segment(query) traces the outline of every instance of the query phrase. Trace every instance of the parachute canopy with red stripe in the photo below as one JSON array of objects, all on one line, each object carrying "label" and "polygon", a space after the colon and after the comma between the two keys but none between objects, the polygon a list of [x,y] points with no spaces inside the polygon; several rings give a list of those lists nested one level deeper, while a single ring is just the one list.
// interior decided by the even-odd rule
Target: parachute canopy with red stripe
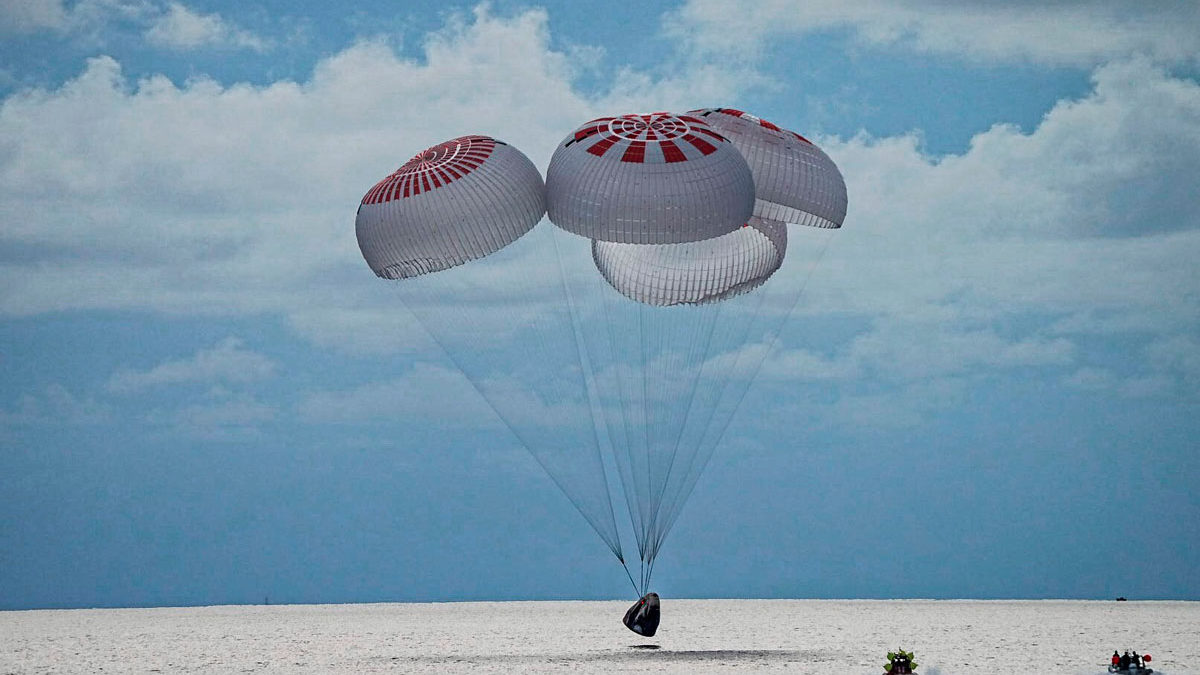
[{"label": "parachute canopy with red stripe", "polygon": [[544,183],[535,165],[520,151],[491,137],[472,135],[452,139],[422,151],[370,189],[362,199],[356,218],[356,236],[365,261],[378,276],[390,279],[402,279],[447,269],[495,252],[527,233],[545,214]]},{"label": "parachute canopy with red stripe", "polygon": [[740,110],[729,108],[709,108],[690,111],[689,115],[701,118],[731,142],[745,158],[753,175],[756,193],[754,216],[789,223],[825,228],[839,228],[844,221],[847,207],[847,196],[845,182],[836,165],[820,148],[799,134]]},{"label": "parachute canopy with red stripe", "polygon": [[550,220],[560,228],[596,240],[634,244],[663,244],[696,241],[726,234],[742,226],[753,212],[754,182],[747,163],[729,141],[704,121],[694,116],[658,112],[597,118],[580,126],[560,143],[551,160],[546,177],[547,203]]}]

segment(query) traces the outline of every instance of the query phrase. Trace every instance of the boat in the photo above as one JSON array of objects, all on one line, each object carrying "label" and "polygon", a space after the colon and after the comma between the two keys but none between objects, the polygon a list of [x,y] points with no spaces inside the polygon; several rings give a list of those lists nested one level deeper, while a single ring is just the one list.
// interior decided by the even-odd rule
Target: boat
[{"label": "boat", "polygon": [[1149,675],[1155,671],[1148,665],[1152,660],[1151,655],[1147,654],[1137,656],[1135,651],[1133,659],[1128,658],[1130,653],[1127,651],[1124,658],[1120,660],[1125,663],[1108,666],[1108,672],[1121,675]]}]

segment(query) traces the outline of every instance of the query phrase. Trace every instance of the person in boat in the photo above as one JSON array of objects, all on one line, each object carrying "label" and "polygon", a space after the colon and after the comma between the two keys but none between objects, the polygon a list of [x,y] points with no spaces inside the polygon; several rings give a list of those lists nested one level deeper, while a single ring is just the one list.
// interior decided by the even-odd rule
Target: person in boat
[{"label": "person in boat", "polygon": [[1131,658],[1128,650],[1127,649],[1120,659],[1119,668],[1121,670],[1127,670],[1130,668]]},{"label": "person in boat", "polygon": [[1115,650],[1111,658],[1111,665],[1115,668],[1119,668],[1120,662],[1121,661],[1120,656],[1117,650]]},{"label": "person in boat", "polygon": [[1134,668],[1140,669],[1143,665],[1140,657],[1135,650],[1132,655],[1131,664],[1131,669]]}]

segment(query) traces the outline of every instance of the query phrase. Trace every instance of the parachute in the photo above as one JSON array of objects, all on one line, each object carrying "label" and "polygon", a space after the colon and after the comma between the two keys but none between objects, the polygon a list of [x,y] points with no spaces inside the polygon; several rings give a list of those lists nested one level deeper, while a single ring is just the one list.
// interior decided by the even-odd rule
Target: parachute
[{"label": "parachute", "polygon": [[401,279],[444,270],[490,254],[518,239],[536,224],[544,213],[544,185],[539,172],[525,155],[501,142],[482,136],[464,136],[436,145],[415,156],[395,172],[378,183],[363,197],[356,219],[356,233],[361,252],[371,268],[380,278]]},{"label": "parachute", "polygon": [[[832,160],[803,137],[733,109],[713,108],[684,114],[656,113],[602,117],[581,125],[558,144],[544,178],[518,149],[486,136],[464,136],[425,150],[366,192],[359,209],[355,227],[364,259],[378,276],[392,280],[404,303],[620,561],[644,601],[659,551],[725,433],[829,240],[828,233],[842,225],[846,207],[845,185]],[[630,539],[637,548],[637,561],[625,552]]]},{"label": "parachute", "polygon": [[592,255],[597,268],[612,287],[623,295],[638,302],[660,306],[717,302],[754,289],[766,281],[782,264],[786,252],[787,232],[785,223],[752,217],[746,225],[728,234],[696,242],[650,245],[623,244],[601,241],[592,241]]},{"label": "parachute", "polygon": [[745,112],[730,108],[709,108],[690,111],[689,115],[698,116],[728,138],[745,158],[753,175],[756,193],[754,213],[758,217],[806,226],[836,229],[841,227],[847,210],[847,195],[844,180],[833,161],[813,143],[799,134]]}]

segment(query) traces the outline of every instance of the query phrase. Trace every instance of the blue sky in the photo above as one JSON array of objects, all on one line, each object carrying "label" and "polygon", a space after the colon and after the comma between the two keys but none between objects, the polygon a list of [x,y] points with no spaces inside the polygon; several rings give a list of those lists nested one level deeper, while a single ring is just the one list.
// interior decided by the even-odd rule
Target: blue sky
[{"label": "blue sky", "polygon": [[346,601],[626,597],[629,584],[608,550],[361,259],[352,233],[356,203],[374,182],[426,146],[467,133],[491,134],[521,148],[543,171],[558,139],[599,114],[721,106],[743,108],[815,139],[839,165],[848,183],[850,211],[661,556],[654,586],[666,597],[941,597],[1200,598],[1200,453],[1200,213],[1194,191],[1200,163],[1200,9],[1189,3],[949,3],[639,2],[635,8],[495,3],[172,3],[155,0],[0,1],[0,608]]}]

